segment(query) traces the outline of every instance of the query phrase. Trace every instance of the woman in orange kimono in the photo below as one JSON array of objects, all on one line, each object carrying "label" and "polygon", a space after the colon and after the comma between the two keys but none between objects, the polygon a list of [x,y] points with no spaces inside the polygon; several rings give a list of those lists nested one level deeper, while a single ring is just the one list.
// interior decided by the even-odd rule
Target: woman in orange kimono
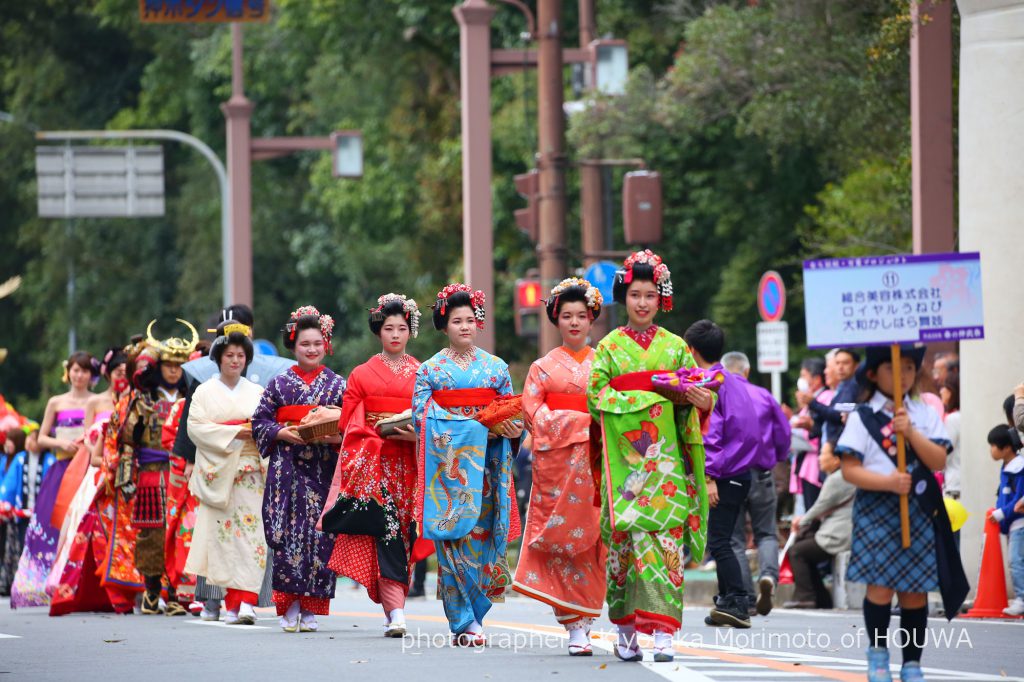
[{"label": "woman in orange kimono", "polygon": [[[416,302],[401,295],[390,293],[378,298],[377,307],[370,311],[369,328],[382,342],[382,351],[351,371],[344,398],[340,423],[344,433],[341,452],[320,525],[324,532],[338,534],[329,565],[332,570],[363,585],[372,601],[382,605],[385,615],[385,637],[402,637],[406,631],[404,608],[409,585],[412,546],[416,538],[413,522],[418,476],[415,445],[416,435],[411,422],[412,394],[419,361],[405,352],[408,339],[417,336],[420,314]],[[376,429],[377,422],[404,413],[409,413],[409,424],[382,438]]]},{"label": "woman in orange kimono", "polygon": [[601,311],[602,298],[597,289],[584,279],[572,278],[561,281],[552,291],[546,305],[548,319],[559,328],[563,344],[532,364],[523,391],[524,416],[533,440],[533,482],[524,538],[512,589],[552,606],[556,620],[569,632],[569,655],[592,656],[589,633],[594,619],[601,615],[605,592],[605,549],[600,537],[600,500],[594,470],[601,455],[587,406],[586,393],[594,352],[587,342],[592,323]]}]

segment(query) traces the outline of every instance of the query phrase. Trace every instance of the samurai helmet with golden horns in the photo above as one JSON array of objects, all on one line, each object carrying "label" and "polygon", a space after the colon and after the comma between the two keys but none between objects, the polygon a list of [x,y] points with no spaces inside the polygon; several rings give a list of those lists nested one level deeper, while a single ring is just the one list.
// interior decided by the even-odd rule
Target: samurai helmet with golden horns
[{"label": "samurai helmet with golden horns", "polygon": [[195,349],[199,341],[199,336],[195,327],[185,320],[177,318],[178,322],[188,328],[192,336],[192,341],[187,341],[177,337],[172,337],[162,341],[155,339],[152,334],[152,329],[157,319],[152,320],[147,327],[146,342],[148,346],[158,352],[160,361],[179,363],[184,363],[188,361],[191,354]]}]

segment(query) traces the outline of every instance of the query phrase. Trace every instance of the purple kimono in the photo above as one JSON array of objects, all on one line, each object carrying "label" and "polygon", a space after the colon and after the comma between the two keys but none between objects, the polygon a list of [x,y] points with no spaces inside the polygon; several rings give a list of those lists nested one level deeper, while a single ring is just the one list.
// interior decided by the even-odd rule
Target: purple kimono
[{"label": "purple kimono", "polygon": [[297,420],[279,419],[278,410],[283,407],[309,405],[340,406],[346,385],[345,379],[324,366],[304,375],[295,366],[269,381],[252,421],[253,435],[262,456],[270,459],[262,511],[267,542],[273,553],[273,587],[279,612],[284,601],[294,601],[294,596],[312,598],[303,601],[313,604],[323,601],[319,608],[308,610],[326,613],[326,606],[334,595],[337,577],[328,566],[336,536],[318,531],[316,526],[328,493],[338,458],[336,447],[327,445],[297,445],[274,439],[282,427]]}]

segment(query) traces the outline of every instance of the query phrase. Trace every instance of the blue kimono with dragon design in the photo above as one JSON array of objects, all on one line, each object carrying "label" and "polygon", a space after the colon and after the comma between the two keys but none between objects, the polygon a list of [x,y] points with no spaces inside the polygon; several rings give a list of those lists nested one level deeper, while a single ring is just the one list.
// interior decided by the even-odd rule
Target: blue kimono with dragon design
[{"label": "blue kimono with dragon design", "polygon": [[[417,372],[413,400],[414,419],[419,439],[420,470],[424,472],[423,495],[417,502],[417,516],[421,521],[422,536],[435,542],[439,567],[438,591],[453,633],[462,633],[475,620],[480,624],[493,603],[502,601],[505,588],[512,583],[505,555],[508,540],[513,539],[517,520],[510,496],[513,485],[511,469],[512,447],[508,438],[488,438],[488,429],[473,418],[489,401],[487,397],[514,393],[506,362],[478,348],[474,359],[465,371],[442,352],[423,363]],[[462,393],[463,389],[477,389],[475,398]]]}]

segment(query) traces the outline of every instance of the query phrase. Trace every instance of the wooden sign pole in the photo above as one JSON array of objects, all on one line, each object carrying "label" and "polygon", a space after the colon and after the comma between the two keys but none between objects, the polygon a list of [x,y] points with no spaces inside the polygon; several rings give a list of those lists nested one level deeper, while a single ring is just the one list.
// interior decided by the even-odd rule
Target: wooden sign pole
[{"label": "wooden sign pole", "polygon": [[[891,348],[891,358],[893,378],[893,390],[894,412],[901,410],[903,406],[903,399],[901,351],[899,344],[893,344]],[[900,515],[902,548],[909,548],[911,543],[909,521],[909,502],[908,495],[900,494]],[[906,473],[906,449],[905,436],[899,432],[896,436],[897,448],[897,466],[900,473]]]}]

